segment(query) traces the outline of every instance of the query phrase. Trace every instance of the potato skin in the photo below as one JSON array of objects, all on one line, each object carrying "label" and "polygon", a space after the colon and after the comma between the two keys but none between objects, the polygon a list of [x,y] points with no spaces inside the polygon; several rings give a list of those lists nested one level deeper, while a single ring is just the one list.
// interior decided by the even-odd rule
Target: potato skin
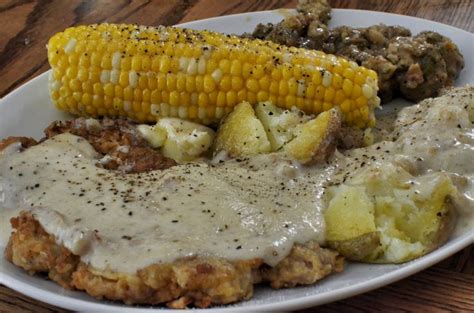
[{"label": "potato skin", "polygon": [[367,259],[374,259],[378,257],[378,252],[380,248],[380,238],[378,232],[370,232],[351,239],[336,241],[328,241],[327,243],[329,247],[337,251],[349,260],[356,261],[363,261]]},{"label": "potato skin", "polygon": [[442,245],[448,240],[454,229],[456,225],[457,217],[456,209],[449,198],[445,201],[446,209],[443,215],[440,217],[442,220],[440,224],[439,229],[433,237],[433,239],[431,243],[427,245],[427,253],[428,253],[436,249]]}]

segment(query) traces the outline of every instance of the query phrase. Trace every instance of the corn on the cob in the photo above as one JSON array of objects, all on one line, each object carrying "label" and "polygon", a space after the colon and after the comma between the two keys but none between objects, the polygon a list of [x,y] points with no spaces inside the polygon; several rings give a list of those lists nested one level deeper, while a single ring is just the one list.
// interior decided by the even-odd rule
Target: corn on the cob
[{"label": "corn on the cob", "polygon": [[80,115],[97,116],[125,116],[142,122],[153,121],[165,116],[185,118],[206,124],[213,123],[242,101],[248,101],[252,104],[262,101],[269,101],[283,108],[297,107],[307,113],[316,114],[339,106],[346,124],[362,127],[372,126],[375,120],[373,110],[379,104],[376,73],[353,62],[317,51],[288,47],[265,41],[244,39],[234,36],[205,31],[198,31],[169,27],[150,27],[130,25],[100,24],[94,25],[73,27],[53,36],[48,42],[48,57],[52,70],[49,87],[52,100],[59,109]]}]

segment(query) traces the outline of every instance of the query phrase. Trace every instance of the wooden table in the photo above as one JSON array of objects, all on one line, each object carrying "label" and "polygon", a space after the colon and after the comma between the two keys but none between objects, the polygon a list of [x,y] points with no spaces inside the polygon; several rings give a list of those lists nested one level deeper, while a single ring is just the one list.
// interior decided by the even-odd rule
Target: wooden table
[{"label": "wooden table", "polygon": [[[232,0],[201,0],[113,1],[102,0],[96,1],[65,1],[1,0],[0,5],[0,20],[2,24],[0,28],[0,98],[27,81],[48,69],[45,46],[49,37],[56,32],[72,25],[107,21],[153,25],[161,24],[168,25],[210,17],[251,11],[264,10],[295,6],[296,1],[276,0],[251,0],[246,1]],[[416,275],[375,291],[341,301],[319,307],[317,311],[326,312],[352,311],[351,312],[386,310],[391,311],[474,311],[474,249],[472,245],[452,257]],[[389,12],[416,16],[441,22],[473,32],[474,28],[473,14],[474,4],[473,0],[332,0],[331,5],[336,8],[354,8]],[[0,285],[0,312],[65,312],[59,309],[24,296],[8,288]]]}]

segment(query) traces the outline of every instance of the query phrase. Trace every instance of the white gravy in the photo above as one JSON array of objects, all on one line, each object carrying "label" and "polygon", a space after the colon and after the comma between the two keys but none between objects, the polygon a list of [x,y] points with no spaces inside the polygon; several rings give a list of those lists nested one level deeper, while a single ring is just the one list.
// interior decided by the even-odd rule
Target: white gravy
[{"label": "white gravy", "polygon": [[383,167],[394,163],[407,165],[419,174],[443,171],[450,173],[460,192],[455,202],[461,215],[457,233],[474,228],[474,131],[467,110],[472,104],[472,89],[468,98],[453,99],[448,96],[403,109],[395,123],[395,130],[387,139],[368,147],[336,154],[328,164],[304,168],[273,154],[257,156],[251,159],[218,161],[214,164],[205,162],[182,164],[163,171],[155,171],[139,174],[124,174],[95,167],[99,157],[86,140],[69,134],[62,134],[21,152],[13,146],[7,148],[0,156],[0,202],[2,223],[19,208],[29,209],[44,228],[86,263],[96,268],[125,272],[133,272],[152,263],[167,262],[186,256],[203,255],[223,257],[231,260],[261,258],[269,265],[275,265],[288,254],[294,243],[304,243],[311,240],[323,243],[325,230],[323,214],[325,206],[324,191],[329,184],[342,183],[371,166]]},{"label": "white gravy", "polygon": [[14,150],[1,162],[2,189],[4,206],[8,208],[22,207],[30,209],[47,232],[55,235],[61,243],[94,267],[102,269],[108,268],[124,272],[131,272],[157,262],[168,262],[181,257],[196,255],[211,255],[234,259],[262,258],[269,264],[274,265],[287,255],[294,242],[303,243],[312,240],[323,242],[325,229],[322,214],[321,185],[331,174],[333,167],[326,167],[311,177],[297,166],[274,155],[264,155],[248,160],[231,160],[213,166],[204,162],[179,165],[163,171],[153,171],[141,174],[125,174],[96,167],[98,156],[88,142],[82,138],[69,134],[62,134],[19,153]]}]

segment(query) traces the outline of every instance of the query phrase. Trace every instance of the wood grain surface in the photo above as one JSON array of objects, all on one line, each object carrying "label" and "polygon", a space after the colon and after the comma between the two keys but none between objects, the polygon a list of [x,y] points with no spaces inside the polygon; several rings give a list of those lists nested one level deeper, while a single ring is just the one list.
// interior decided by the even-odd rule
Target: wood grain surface
[{"label": "wood grain surface", "polygon": [[[78,0],[63,1],[59,0],[0,0],[0,98],[22,84],[48,69],[45,45],[49,37],[58,31],[73,25],[107,21],[153,25],[163,24],[170,25],[203,18],[245,12],[295,6],[296,0],[250,0],[246,1],[230,0],[157,0],[153,1],[101,0],[96,1]],[[474,248],[472,245],[448,259],[427,270],[389,286],[358,296],[301,312],[368,312],[372,311],[397,312],[423,311],[428,312],[474,312]],[[444,23],[473,32],[474,28],[474,1],[468,0],[329,0],[333,8],[353,8],[389,12],[420,17]],[[0,312],[65,312],[65,311],[31,299],[3,286],[0,286]]]}]

